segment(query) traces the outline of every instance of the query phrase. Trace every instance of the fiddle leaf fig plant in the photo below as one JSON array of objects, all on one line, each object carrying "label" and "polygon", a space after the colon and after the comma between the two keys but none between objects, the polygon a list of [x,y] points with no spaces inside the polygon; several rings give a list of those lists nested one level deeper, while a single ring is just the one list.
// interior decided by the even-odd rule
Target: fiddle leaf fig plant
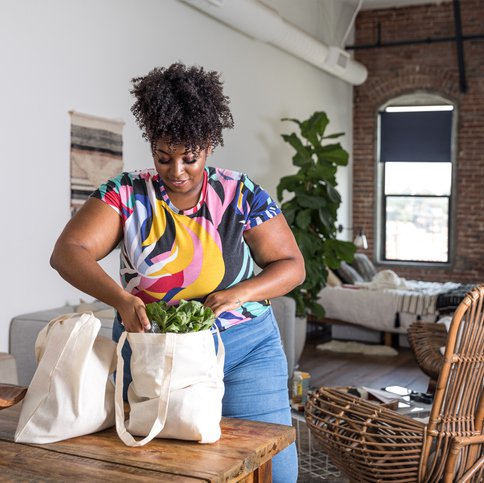
[{"label": "fiddle leaf fig plant", "polygon": [[306,278],[302,285],[292,290],[288,295],[296,300],[296,315],[301,316],[312,315],[317,318],[324,317],[324,309],[318,302],[318,294],[326,284],[328,274],[327,267],[334,269],[338,268],[342,261],[351,262],[357,247],[351,242],[338,240],[337,211],[341,203],[341,197],[336,188],[337,184],[336,177],[337,167],[348,165],[348,152],[332,140],[341,137],[344,133],[325,135],[329,120],[325,112],[316,112],[304,121],[286,118],[281,120],[297,124],[300,133],[283,134],[282,138],[294,148],[295,153],[291,160],[298,169],[295,174],[282,177],[277,187],[277,196],[280,203],[283,199],[285,190],[294,196],[281,204],[281,208],[292,231],[305,260]]}]

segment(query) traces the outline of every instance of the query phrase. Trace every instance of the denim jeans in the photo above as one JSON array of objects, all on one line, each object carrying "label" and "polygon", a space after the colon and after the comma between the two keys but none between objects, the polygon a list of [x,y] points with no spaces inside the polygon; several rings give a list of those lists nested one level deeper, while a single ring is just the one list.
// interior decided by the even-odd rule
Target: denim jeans
[{"label": "denim jeans", "polygon": [[[261,316],[234,326],[220,333],[225,347],[225,355],[224,376],[225,392],[222,403],[223,416],[288,425],[292,425],[287,384],[287,363],[282,346],[278,327],[272,309],[268,308]],[[295,483],[297,479],[297,455],[294,443],[275,456],[272,461],[273,483]],[[125,361],[124,384],[124,396],[126,400],[127,388],[131,380],[129,361],[131,354],[129,345],[125,344],[122,353]],[[117,319],[113,326],[113,338],[116,342],[124,329]],[[217,337],[215,343],[217,347]]]}]

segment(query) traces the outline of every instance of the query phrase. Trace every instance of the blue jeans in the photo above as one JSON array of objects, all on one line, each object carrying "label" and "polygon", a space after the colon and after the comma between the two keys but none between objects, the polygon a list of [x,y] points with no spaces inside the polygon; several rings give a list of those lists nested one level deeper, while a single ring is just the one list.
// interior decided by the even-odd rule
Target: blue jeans
[{"label": "blue jeans", "polygon": [[[287,363],[282,346],[278,327],[271,308],[256,318],[237,325],[220,333],[225,347],[225,357],[224,376],[225,392],[222,403],[223,416],[288,425],[292,425],[287,385]],[[294,443],[275,456],[272,461],[273,483],[295,483],[297,479],[297,455]],[[132,381],[129,367],[130,351],[129,344],[124,344],[123,357],[125,361],[124,386],[125,398],[128,385]],[[113,328],[113,338],[116,342],[124,328],[116,319]],[[217,337],[214,342],[217,346]]]}]

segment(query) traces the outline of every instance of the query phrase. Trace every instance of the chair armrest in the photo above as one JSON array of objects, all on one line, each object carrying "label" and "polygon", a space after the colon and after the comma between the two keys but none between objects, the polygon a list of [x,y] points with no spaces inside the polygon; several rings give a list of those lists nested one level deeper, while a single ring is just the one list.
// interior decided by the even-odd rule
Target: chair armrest
[{"label": "chair armrest", "polygon": [[[464,437],[456,437],[452,439],[451,446],[445,467],[443,483],[450,483],[454,480],[454,476],[456,472],[456,467],[460,460],[461,451],[465,448],[471,446],[484,444],[484,434],[477,435]],[[467,459],[469,461],[475,460],[462,477],[456,481],[459,483],[470,481],[477,471],[484,467],[484,456],[479,457],[478,447],[470,449]]]}]

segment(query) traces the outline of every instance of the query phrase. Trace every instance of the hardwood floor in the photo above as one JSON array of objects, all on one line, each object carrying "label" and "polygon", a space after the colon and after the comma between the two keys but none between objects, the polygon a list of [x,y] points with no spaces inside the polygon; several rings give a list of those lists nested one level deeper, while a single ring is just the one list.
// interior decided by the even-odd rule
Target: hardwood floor
[{"label": "hardwood floor", "polygon": [[398,385],[422,392],[427,391],[428,378],[417,365],[410,349],[399,347],[397,356],[373,356],[358,354],[339,353],[316,350],[316,345],[322,343],[322,339],[309,336],[299,363],[299,370],[311,373],[310,387],[329,386],[347,386],[355,385],[381,388],[390,385]]}]

